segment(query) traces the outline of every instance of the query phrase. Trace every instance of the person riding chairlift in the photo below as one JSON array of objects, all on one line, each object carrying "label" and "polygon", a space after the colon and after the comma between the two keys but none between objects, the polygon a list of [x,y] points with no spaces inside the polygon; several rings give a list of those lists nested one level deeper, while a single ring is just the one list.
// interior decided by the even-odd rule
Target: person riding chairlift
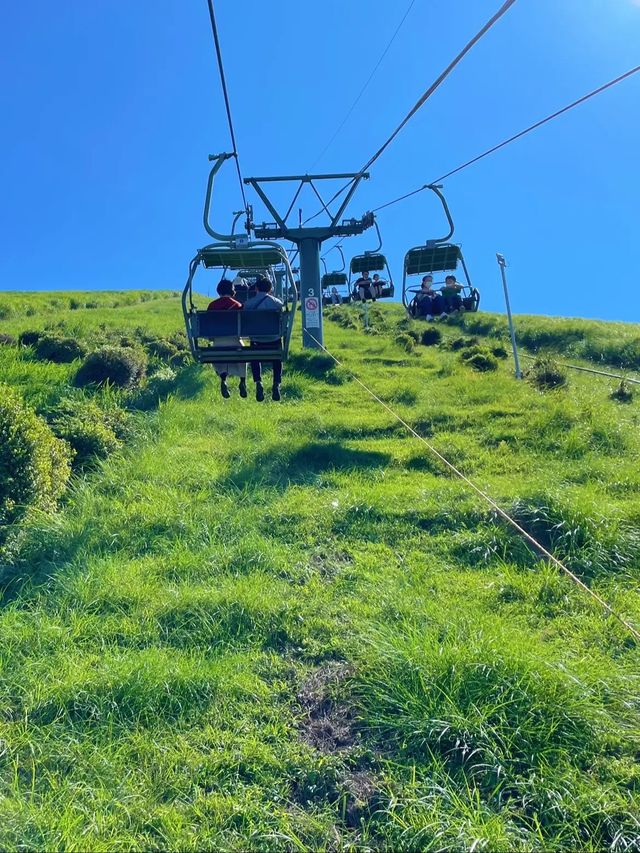
[{"label": "person riding chairlift", "polygon": [[462,299],[460,294],[463,290],[463,286],[457,282],[455,274],[448,274],[445,279],[445,284],[441,291],[445,302],[445,309],[447,313],[453,313],[462,310],[463,306]]},{"label": "person riding chairlift", "polygon": [[[282,301],[271,294],[272,284],[268,279],[261,277],[256,282],[257,293],[246,302],[244,308],[245,310],[276,311],[281,312],[284,306]],[[277,360],[271,361],[273,373],[272,400],[277,401],[281,400],[280,386],[282,378],[282,360]],[[256,386],[256,400],[261,403],[264,399],[264,390],[262,382],[262,365],[260,361],[251,363],[252,376]],[[277,339],[273,341],[264,342],[251,340],[251,349],[273,349],[275,345],[279,345],[280,341]]]},{"label": "person riding chairlift", "polygon": [[383,287],[386,283],[386,281],[381,279],[380,274],[374,274],[372,284],[374,295],[376,298],[380,298],[382,295],[382,291]]},{"label": "person riding chairlift", "polygon": [[356,282],[354,288],[354,292],[358,294],[360,301],[364,302],[368,299],[375,302],[376,298],[374,285],[372,281],[369,277],[369,271],[364,271],[361,276]]},{"label": "person riding chairlift", "polygon": [[436,315],[442,318],[447,316],[445,312],[445,302],[441,294],[437,291],[433,290],[433,276],[429,274],[423,277],[421,284],[421,290],[416,296],[416,313],[431,322]]},{"label": "person riding chairlift", "polygon": [[[230,392],[227,381],[228,376],[236,376],[240,377],[239,386],[240,397],[247,398],[246,375],[246,362],[234,363],[214,362],[213,366],[220,378],[221,384],[221,393],[224,398],[230,398]],[[222,279],[217,287],[219,298],[213,300],[209,305],[207,310],[213,311],[228,310],[242,310],[242,304],[234,298],[235,294],[233,283],[226,279]],[[216,346],[225,347],[240,345],[239,337],[234,336],[223,336],[215,339]]]}]

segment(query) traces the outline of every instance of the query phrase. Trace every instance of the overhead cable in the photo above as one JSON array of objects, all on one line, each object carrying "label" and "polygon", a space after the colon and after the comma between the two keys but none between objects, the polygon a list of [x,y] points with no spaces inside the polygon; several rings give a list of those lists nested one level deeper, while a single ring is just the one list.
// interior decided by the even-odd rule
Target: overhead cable
[{"label": "overhead cable", "polygon": [[411,0],[403,16],[369,76],[355,99],[351,105],[343,120],[335,132],[311,166],[308,171],[311,172],[334,142],[345,125],[356,107],[391,47],[416,1],[417,0]]},{"label": "overhead cable", "polygon": [[[413,107],[398,126],[382,145],[359,171],[358,175],[337,191],[327,204],[331,204],[336,199],[376,161],[395,139],[410,120],[430,98],[467,54],[497,22],[501,19],[517,0],[506,0],[498,10],[454,58],[439,76],[425,91]],[[322,208],[306,220],[305,223],[312,220],[322,213]]]},{"label": "overhead cable", "polygon": [[[437,184],[467,168],[556,118],[616,85],[640,71],[640,66],[636,66],[628,71],[551,114],[498,144],[493,146],[477,156],[441,176],[431,183]],[[373,213],[395,204],[430,187],[430,184],[426,184],[413,191],[373,209]]]},{"label": "overhead cable", "polygon": [[213,2],[213,0],[207,0],[214,42],[227,116],[236,167],[245,210],[246,211],[248,207],[239,161],[238,151],[233,122],[222,56]]}]

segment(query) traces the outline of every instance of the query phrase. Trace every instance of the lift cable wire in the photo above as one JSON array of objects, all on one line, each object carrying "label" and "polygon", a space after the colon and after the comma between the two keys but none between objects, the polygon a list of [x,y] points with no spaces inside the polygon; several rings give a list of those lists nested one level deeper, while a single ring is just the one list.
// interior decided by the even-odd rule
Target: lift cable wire
[{"label": "lift cable wire", "polygon": [[[628,383],[640,385],[640,379],[620,374],[616,374],[595,369],[563,362],[558,362],[558,365],[566,368],[600,376],[617,379]],[[530,360],[535,361],[538,356],[529,355],[521,352],[521,357]]]},{"label": "lift cable wire", "polygon": [[224,98],[234,157],[245,211],[249,210],[244,188],[244,184],[240,167],[236,140],[224,69],[216,19],[213,4],[213,0],[207,0],[212,31],[223,93]]},{"label": "lift cable wire", "polygon": [[308,171],[311,172],[316,165],[320,161],[336,139],[347,122],[369,85],[390,49],[409,14],[415,4],[416,0],[411,0],[404,14],[392,36],[366,81],[350,107],[343,120],[335,132],[311,166]]},{"label": "lift cable wire", "polygon": [[[374,154],[361,169],[356,177],[351,179],[346,185],[337,191],[327,204],[331,204],[336,199],[370,168],[391,144],[410,120],[430,98],[467,54],[497,22],[501,19],[517,0],[505,0],[501,7],[456,56],[434,82],[429,86],[406,116],[384,143]],[[323,211],[321,209],[306,220],[305,224],[320,215]]]},{"label": "lift cable wire", "polygon": [[[432,184],[437,184],[454,175],[528,134],[538,128],[614,86],[640,71],[640,66],[636,66],[625,73],[592,91],[564,107],[533,124],[454,169],[436,179]],[[430,184],[426,184],[421,187],[376,208],[371,212],[376,212],[402,201],[409,197],[429,188]]]},{"label": "lift cable wire", "polygon": [[[352,372],[346,368],[354,380],[377,402],[391,415],[406,428],[408,432],[425,445],[431,453],[437,457],[439,461],[458,477],[478,495],[489,504],[500,517],[509,524],[537,550],[576,584],[580,588],[590,596],[608,613],[624,626],[636,640],[640,642],[640,631],[616,611],[599,595],[591,589],[575,574],[528,532],[504,510],[500,507],[498,503],[463,473],[444,456],[426,439],[389,406],[370,388]],[[346,367],[342,362],[317,340],[309,329],[304,329],[318,346],[339,366]]]}]

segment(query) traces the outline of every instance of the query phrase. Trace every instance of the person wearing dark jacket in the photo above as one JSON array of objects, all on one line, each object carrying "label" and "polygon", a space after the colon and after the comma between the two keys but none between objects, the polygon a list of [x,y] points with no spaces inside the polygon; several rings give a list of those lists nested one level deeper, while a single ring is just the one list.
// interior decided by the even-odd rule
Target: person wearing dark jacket
[{"label": "person wearing dark jacket", "polygon": [[[281,312],[283,308],[283,302],[271,294],[272,284],[267,278],[259,278],[256,283],[257,293],[245,303],[244,310],[273,311]],[[272,364],[273,376],[272,399],[278,402],[281,398],[280,387],[282,376],[282,360],[273,360]],[[262,382],[262,362],[251,362],[252,375],[256,386],[256,400],[260,402],[264,400],[264,390]],[[272,349],[280,344],[280,339],[273,341],[251,341],[251,349]]]}]

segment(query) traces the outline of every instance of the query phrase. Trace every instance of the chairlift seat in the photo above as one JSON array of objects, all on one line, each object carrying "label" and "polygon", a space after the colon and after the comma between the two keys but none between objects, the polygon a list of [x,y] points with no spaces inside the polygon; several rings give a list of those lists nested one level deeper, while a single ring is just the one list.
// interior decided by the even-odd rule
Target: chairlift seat
[{"label": "chairlift seat", "polygon": [[387,261],[385,256],[379,253],[371,253],[353,257],[350,264],[351,274],[383,270],[387,267]]},{"label": "chairlift seat", "polygon": [[[194,353],[197,360],[201,363],[281,360],[286,357],[282,338],[287,334],[288,312],[264,310],[248,311],[230,310],[228,311],[195,311],[188,314],[191,334],[195,342]],[[251,349],[247,344],[248,340],[264,343],[273,343],[273,347],[256,350]],[[216,344],[217,338],[239,338],[239,343],[229,344]],[[203,341],[210,341],[214,345],[208,346]]]},{"label": "chairlift seat", "polygon": [[423,273],[442,272],[455,269],[462,258],[460,246],[453,244],[439,244],[434,246],[425,246],[412,249],[407,253],[405,260],[406,275],[413,275]]}]

